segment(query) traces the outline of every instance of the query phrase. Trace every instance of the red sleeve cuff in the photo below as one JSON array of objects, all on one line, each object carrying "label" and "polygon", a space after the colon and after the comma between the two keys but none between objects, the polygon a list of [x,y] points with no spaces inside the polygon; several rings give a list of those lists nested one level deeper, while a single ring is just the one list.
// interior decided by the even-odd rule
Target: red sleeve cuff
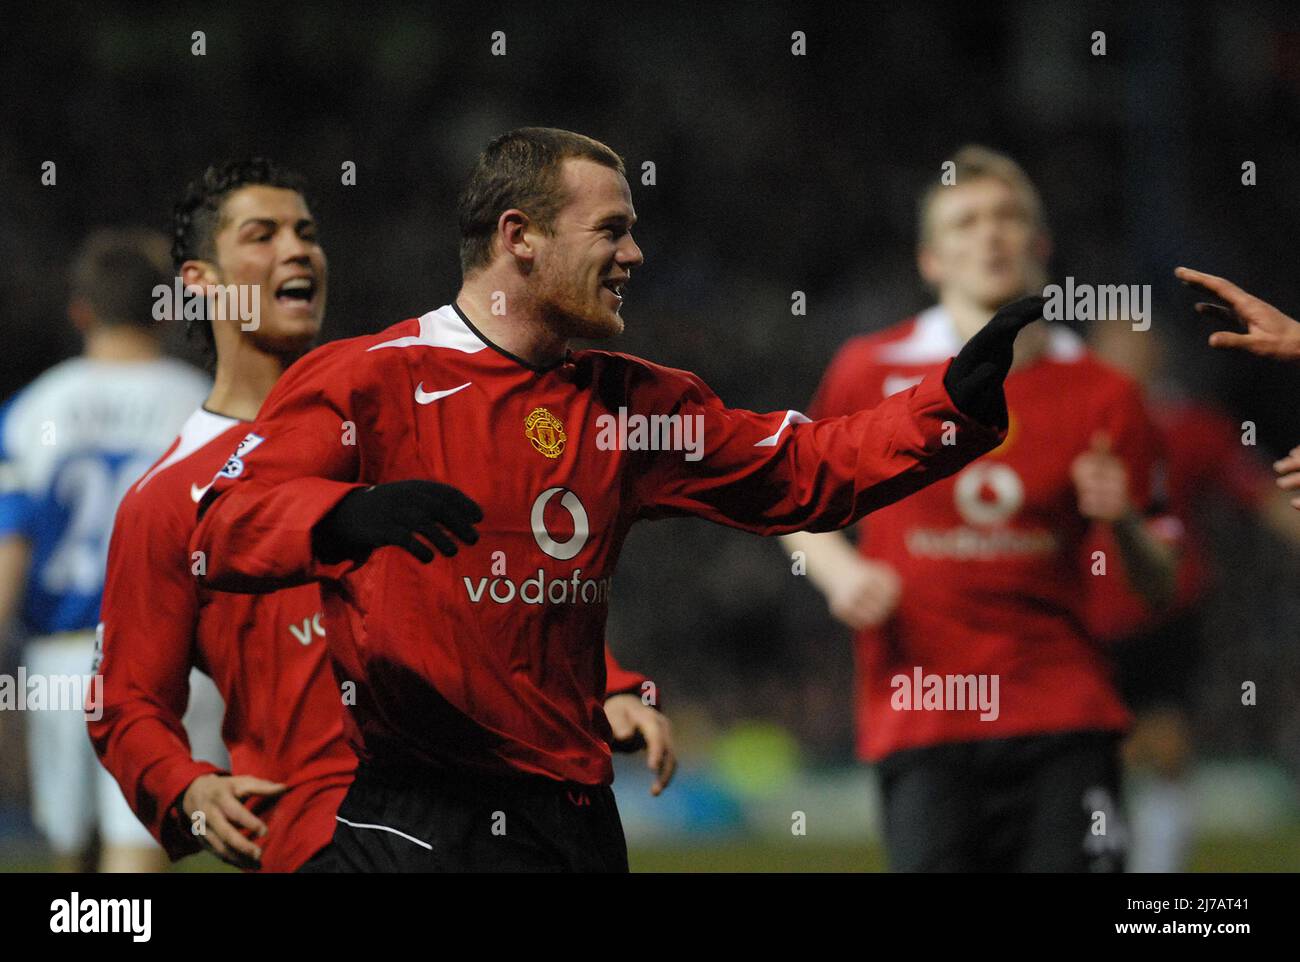
[{"label": "red sleeve cuff", "polygon": [[974,432],[975,437],[987,444],[990,450],[1005,441],[1008,430],[1006,426],[985,424],[961,412],[954,403],[945,386],[945,379],[954,359],[949,359],[924,378],[914,391],[913,406],[918,414],[946,415],[945,420],[952,420],[961,432]]}]

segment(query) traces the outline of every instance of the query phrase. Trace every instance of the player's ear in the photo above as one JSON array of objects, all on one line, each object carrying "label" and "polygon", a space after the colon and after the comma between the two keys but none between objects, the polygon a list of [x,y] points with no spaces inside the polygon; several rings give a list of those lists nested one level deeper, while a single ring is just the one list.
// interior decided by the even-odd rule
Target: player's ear
[{"label": "player's ear", "polygon": [[497,236],[503,251],[516,259],[531,264],[536,254],[530,217],[520,210],[512,208],[503,212],[498,219]]},{"label": "player's ear", "polygon": [[198,288],[206,293],[209,286],[220,283],[215,266],[206,261],[198,260],[187,260],[182,263],[179,274],[185,289]]}]

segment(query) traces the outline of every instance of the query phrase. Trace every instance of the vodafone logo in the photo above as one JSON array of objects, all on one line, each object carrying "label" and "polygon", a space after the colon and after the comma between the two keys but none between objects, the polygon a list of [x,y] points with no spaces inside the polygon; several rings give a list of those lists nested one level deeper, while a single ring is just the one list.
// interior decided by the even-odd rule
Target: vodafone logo
[{"label": "vodafone logo", "polygon": [[[463,577],[468,599],[472,604],[508,604],[545,605],[608,604],[611,588],[611,578],[583,578],[583,569],[577,567],[565,577],[552,578],[544,568],[538,567],[535,575],[518,582],[505,576],[504,566],[499,570],[494,566],[491,579],[482,576],[475,582],[471,577]],[[576,494],[563,487],[557,486],[546,489],[535,500],[531,509],[531,527],[538,546],[545,554],[559,561],[568,561],[580,553],[589,539],[590,527],[587,512]],[[563,541],[557,541],[547,528],[545,516],[548,507],[558,494],[558,507],[568,512],[573,524],[573,533]],[[561,522],[552,510],[552,522]]]},{"label": "vodafone logo", "polygon": [[[539,495],[531,508],[531,527],[538,545],[543,552],[556,560],[567,561],[576,556],[585,545],[590,533],[587,513],[576,494],[562,487],[550,487]],[[572,536],[563,542],[557,542],[550,534],[545,525],[544,516],[547,505],[559,492],[564,492],[559,503],[572,517],[574,529]]]},{"label": "vodafone logo", "polygon": [[[611,578],[583,578],[582,568],[575,568],[568,577],[552,578],[544,568],[538,566],[535,576],[517,582],[505,576],[504,567],[499,572],[494,566],[492,579],[481,577],[475,582],[469,577],[462,577],[468,597],[472,604],[492,602],[500,605],[518,603],[530,605],[607,604],[611,588]],[[559,561],[567,561],[579,554],[589,539],[590,527],[587,513],[576,493],[557,485],[544,491],[534,501],[531,511],[531,527],[538,546],[545,554]],[[573,524],[573,533],[564,541],[557,541],[546,527],[545,511],[557,494],[561,496],[558,503],[569,515]]]},{"label": "vodafone logo", "polygon": [[995,462],[976,462],[966,469],[957,479],[954,490],[955,507],[967,523],[978,525],[993,525],[1007,520],[1021,508],[1024,502],[1024,485],[1018,474],[1006,464]]}]

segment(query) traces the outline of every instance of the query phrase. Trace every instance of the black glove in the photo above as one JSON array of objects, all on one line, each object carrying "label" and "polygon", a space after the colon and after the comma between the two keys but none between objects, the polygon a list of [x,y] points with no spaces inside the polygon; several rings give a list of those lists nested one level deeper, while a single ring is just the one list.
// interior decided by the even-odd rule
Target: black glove
[{"label": "black glove", "polygon": [[958,411],[980,423],[1005,428],[1009,422],[1002,386],[1012,363],[1015,338],[1021,329],[1042,316],[1046,298],[1034,295],[1001,307],[984,327],[971,337],[953,360],[944,379],[944,385]]},{"label": "black glove", "polygon": [[419,534],[445,556],[456,555],[458,548],[442,529],[446,529],[467,544],[475,544],[479,538],[473,526],[483,519],[482,511],[474,501],[454,487],[430,481],[410,480],[383,484],[349,493],[312,529],[313,554],[324,563],[333,564],[345,560],[364,561],[374,549],[384,546],[400,546],[424,564],[434,559],[434,552],[414,536]]}]

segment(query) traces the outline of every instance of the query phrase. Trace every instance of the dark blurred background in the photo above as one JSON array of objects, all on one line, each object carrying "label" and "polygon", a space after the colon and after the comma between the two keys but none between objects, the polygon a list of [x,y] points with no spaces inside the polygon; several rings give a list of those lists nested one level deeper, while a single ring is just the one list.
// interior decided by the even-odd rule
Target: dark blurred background
[{"label": "dark blurred background", "polygon": [[[339,4],[272,6],[180,2],[153,8],[83,4],[9,10],[0,31],[0,318],[6,336],[0,378],[4,397],[79,346],[64,313],[66,259],[90,227],[128,222],[168,229],[171,206],[185,183],[213,159],[261,153],[306,172],[332,271],[326,338],[366,333],[450,301],[459,280],[453,200],[473,156],[497,132],[528,123],[569,127],[606,141],[626,156],[647,264],[633,278],[619,349],[698,372],[729,404],[762,410],[805,405],[835,348],[852,334],[894,323],[930,302],[914,271],[915,194],[958,145],[977,141],[1015,155],[1041,189],[1055,242],[1054,277],[1154,286],[1155,324],[1171,338],[1178,379],[1258,428],[1262,458],[1300,443],[1300,373],[1204,348],[1207,327],[1170,273],[1179,262],[1223,274],[1285,309],[1300,310],[1300,9],[1288,3],[730,4]],[[610,640],[620,659],[655,676],[682,733],[685,762],[705,766],[718,739],[740,727],[784,748],[799,772],[851,767],[850,640],[775,544],[689,520],[637,528],[616,581]],[[1300,577],[1294,555],[1226,510],[1214,624],[1221,626],[1194,720],[1203,757],[1266,772],[1293,820],[1300,751]],[[6,751],[0,787],[15,804],[24,767]],[[1260,705],[1242,712],[1240,680],[1257,680]],[[41,186],[41,164],[57,163],[57,186]],[[806,292],[807,315],[791,316],[792,291]],[[790,55],[794,30],[806,32],[807,56]],[[206,56],[191,55],[192,31],[206,32]],[[1091,55],[1093,31],[1106,32],[1106,56]],[[1240,183],[1245,160],[1257,164],[1257,186]],[[490,54],[495,30],[505,31],[507,56]],[[356,163],[356,186],[340,184],[343,162]],[[653,161],[657,183],[643,186],[638,173]]]}]

